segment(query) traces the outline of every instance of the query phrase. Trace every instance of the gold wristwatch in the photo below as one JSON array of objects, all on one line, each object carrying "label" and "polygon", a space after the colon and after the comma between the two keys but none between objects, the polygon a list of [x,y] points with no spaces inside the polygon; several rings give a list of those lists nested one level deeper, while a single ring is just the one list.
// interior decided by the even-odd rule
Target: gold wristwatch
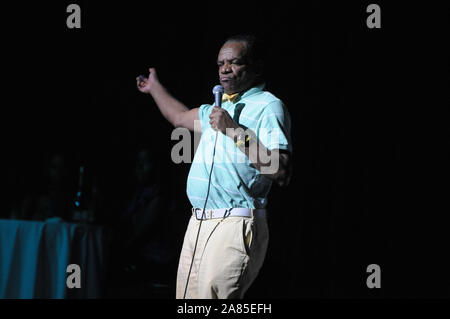
[{"label": "gold wristwatch", "polygon": [[244,133],[240,133],[236,138],[236,144],[235,142],[236,147],[243,145],[247,148],[249,147],[250,135],[248,135]]}]

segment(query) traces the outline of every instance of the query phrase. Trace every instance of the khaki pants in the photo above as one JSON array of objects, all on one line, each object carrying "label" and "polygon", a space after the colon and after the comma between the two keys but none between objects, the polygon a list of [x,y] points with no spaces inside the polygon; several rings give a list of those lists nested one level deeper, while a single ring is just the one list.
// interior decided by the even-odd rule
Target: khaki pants
[{"label": "khaki pants", "polygon": [[[231,216],[221,219],[210,219],[202,221],[197,247],[186,294],[187,299],[231,299],[242,298],[256,277],[263,263],[266,254],[269,236],[267,222],[265,217],[235,217]],[[177,300],[183,298],[194,249],[195,242],[200,222],[192,215],[185,236],[178,267],[176,296]]]}]

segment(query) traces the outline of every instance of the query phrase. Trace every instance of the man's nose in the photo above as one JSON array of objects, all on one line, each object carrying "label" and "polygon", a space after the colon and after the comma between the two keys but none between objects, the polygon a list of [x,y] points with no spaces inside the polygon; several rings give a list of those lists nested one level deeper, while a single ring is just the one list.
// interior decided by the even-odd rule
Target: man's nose
[{"label": "man's nose", "polygon": [[221,67],[220,72],[223,74],[230,73],[231,71],[231,69],[230,64],[226,63],[228,64],[225,64]]}]

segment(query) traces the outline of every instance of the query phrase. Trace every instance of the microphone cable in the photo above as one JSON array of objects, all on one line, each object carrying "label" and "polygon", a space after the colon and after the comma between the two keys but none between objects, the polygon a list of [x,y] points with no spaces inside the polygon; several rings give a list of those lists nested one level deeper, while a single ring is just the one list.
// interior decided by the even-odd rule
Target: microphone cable
[{"label": "microphone cable", "polygon": [[189,281],[194,261],[196,251],[200,232],[201,227],[203,219],[204,219],[207,202],[209,195],[211,180],[214,163],[215,153],[218,134],[218,129],[216,132],[212,158],[211,168],[210,168],[208,185],[206,197],[201,217],[194,247],[193,254],[188,274],[184,292],[183,299],[185,299],[187,291]]},{"label": "microphone cable", "polygon": [[[183,299],[185,299],[187,291],[189,281],[194,261],[200,232],[202,223],[205,216],[205,211],[209,195],[211,183],[212,173],[214,165],[215,154],[218,135],[219,131],[217,130],[216,132],[214,146],[213,150],[211,168],[210,168],[207,192],[204,204],[197,234],[194,246],[193,254],[187,278],[184,292]],[[224,88],[220,85],[216,85],[213,89],[213,93],[215,100],[215,107],[221,107],[222,97],[223,92],[224,94]],[[194,217],[198,218],[197,217],[196,212]]]}]

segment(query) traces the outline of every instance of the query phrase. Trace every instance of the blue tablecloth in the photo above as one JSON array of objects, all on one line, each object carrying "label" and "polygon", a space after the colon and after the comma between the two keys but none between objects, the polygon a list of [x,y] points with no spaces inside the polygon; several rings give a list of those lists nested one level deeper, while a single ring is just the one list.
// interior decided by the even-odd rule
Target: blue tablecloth
[{"label": "blue tablecloth", "polygon": [[[103,285],[107,247],[108,233],[103,227],[62,222],[57,220],[43,222],[16,220],[0,220],[0,298],[101,298]],[[80,266],[81,274],[81,288],[75,288],[69,289],[66,284],[67,277],[71,274],[66,271],[68,264],[76,264]]]}]

